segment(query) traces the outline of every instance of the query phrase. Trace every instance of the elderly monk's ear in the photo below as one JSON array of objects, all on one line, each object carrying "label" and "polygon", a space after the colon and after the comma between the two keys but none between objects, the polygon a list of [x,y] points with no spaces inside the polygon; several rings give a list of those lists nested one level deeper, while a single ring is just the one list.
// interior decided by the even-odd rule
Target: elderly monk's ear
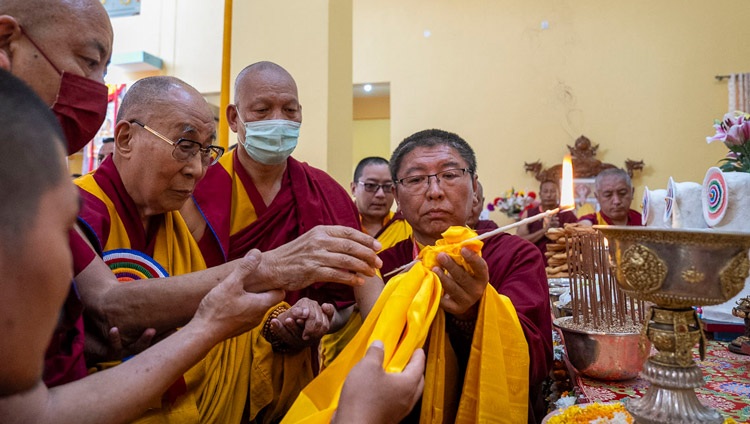
[{"label": "elderly monk's ear", "polygon": [[357,182],[352,182],[350,183],[351,195],[354,197],[356,197],[355,191],[358,184]]},{"label": "elderly monk's ear", "polygon": [[11,65],[11,58],[16,46],[15,42],[22,37],[20,26],[16,20],[16,19],[8,15],[0,15],[0,68],[10,71]]},{"label": "elderly monk's ear", "polygon": [[238,126],[241,125],[238,118],[237,109],[236,105],[230,103],[225,111],[228,124],[232,131],[236,133],[238,132]]},{"label": "elderly monk's ear", "polygon": [[116,124],[114,132],[114,147],[115,155],[120,157],[129,158],[132,154],[132,143],[134,136],[134,132],[137,131],[136,124],[132,124],[126,120],[122,120]]}]

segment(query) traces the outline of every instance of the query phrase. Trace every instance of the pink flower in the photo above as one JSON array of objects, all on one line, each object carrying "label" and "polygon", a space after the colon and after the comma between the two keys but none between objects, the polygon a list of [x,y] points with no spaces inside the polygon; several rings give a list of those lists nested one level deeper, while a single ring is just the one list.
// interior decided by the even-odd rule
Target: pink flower
[{"label": "pink flower", "polygon": [[727,146],[739,146],[745,144],[750,138],[750,121],[744,121],[730,127],[726,134],[724,142]]},{"label": "pink flower", "polygon": [[706,137],[707,144],[716,141],[722,141],[728,146],[739,146],[750,140],[750,115],[740,111],[725,114],[722,121],[715,121],[714,127],[717,133],[712,137]]}]

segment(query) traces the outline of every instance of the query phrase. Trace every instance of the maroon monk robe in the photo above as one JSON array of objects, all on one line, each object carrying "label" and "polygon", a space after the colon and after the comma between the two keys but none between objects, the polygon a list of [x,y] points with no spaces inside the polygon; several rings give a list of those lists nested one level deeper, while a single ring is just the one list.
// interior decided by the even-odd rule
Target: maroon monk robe
[{"label": "maroon monk robe", "polygon": [[[73,281],[67,297],[60,313],[60,317],[49,345],[45,353],[45,360],[43,374],[43,381],[47,387],[53,387],[81,379],[87,375],[87,369],[84,358],[84,348],[85,338],[83,318],[83,306],[80,300],[75,281]],[[93,250],[75,230],[70,230],[69,235],[69,242],[73,257],[74,276],[78,274],[86,268],[96,256]]]},{"label": "maroon monk robe", "polygon": [[[628,213],[626,226],[643,226],[642,221],[641,213],[632,209],[629,209]],[[586,220],[596,225],[598,224],[597,213],[593,213],[582,216],[577,220],[580,222]],[[599,213],[607,224],[608,225],[613,225],[612,219],[600,211]]]},{"label": "maroon monk robe", "polygon": [[[530,362],[529,389],[530,401],[529,422],[537,422],[547,413],[542,391],[542,382],[550,373],[552,362],[552,328],[548,286],[542,256],[537,248],[531,243],[516,236],[504,233],[485,239],[481,254],[488,266],[490,278],[489,282],[498,292],[510,298],[515,308],[529,346]],[[414,260],[414,243],[411,237],[378,254],[383,261],[382,271],[383,275],[394,269]]]},{"label": "maroon monk robe", "polygon": [[474,229],[478,232],[482,232],[489,231],[499,228],[497,224],[494,221],[490,220],[480,220],[482,219],[478,220],[476,225]]},{"label": "maroon monk robe", "polygon": [[[198,185],[194,193],[194,199],[209,227],[199,244],[208,265],[215,265],[218,260],[231,260],[243,257],[249,250],[256,248],[262,251],[268,251],[291,241],[318,225],[341,225],[361,230],[357,209],[346,191],[326,173],[290,157],[287,161],[287,168],[282,178],[281,190],[267,207],[252,180],[240,163],[236,152],[232,152],[226,160],[233,161],[234,177],[239,178],[251,201],[258,219],[234,235],[230,233],[232,190],[232,176],[219,164],[210,167],[205,177]],[[349,305],[355,300],[351,287],[340,284],[316,283],[300,291],[287,292],[286,301],[292,304],[304,296],[322,303],[335,303],[339,309]]]}]

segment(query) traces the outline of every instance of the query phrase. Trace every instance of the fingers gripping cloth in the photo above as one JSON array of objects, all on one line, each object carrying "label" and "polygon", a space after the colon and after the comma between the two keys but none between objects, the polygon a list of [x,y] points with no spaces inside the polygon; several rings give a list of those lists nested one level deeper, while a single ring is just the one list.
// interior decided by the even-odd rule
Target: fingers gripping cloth
[{"label": "fingers gripping cloth", "polygon": [[[419,255],[420,260],[408,272],[393,277],[384,289],[360,330],[333,363],[327,368],[303,390],[281,423],[329,423],[336,409],[343,383],[352,367],[363,358],[369,345],[376,339],[384,343],[384,369],[388,372],[402,372],[416,348],[423,347],[429,333],[431,339],[426,369],[427,374],[420,422],[442,422],[446,343],[444,316],[437,313],[443,293],[441,282],[431,268],[438,266],[437,255],[443,251],[469,272],[469,268],[460,253],[462,247],[466,247],[480,255],[483,242],[479,240],[464,241],[477,235],[467,227],[450,227],[436,245],[425,247]],[[514,308],[508,298],[500,295],[488,284],[481,301],[477,329],[483,320],[483,314],[496,314],[489,320],[494,321],[489,331],[500,333],[499,328],[517,341],[510,347],[513,364],[503,360],[502,355],[508,356],[507,346],[481,345],[483,336],[475,333],[466,381],[476,386],[472,390],[465,385],[458,410],[457,423],[477,422],[478,417],[487,418],[480,410],[491,407],[493,412],[502,411],[506,418],[512,415],[514,422],[526,422],[528,390],[528,348]],[[498,380],[499,373],[507,373],[512,383],[503,389],[497,389],[495,383],[491,383],[491,397],[479,392],[478,387],[486,380]],[[488,291],[493,299],[487,303]],[[483,351],[490,351],[486,359]],[[523,421],[514,421],[522,416]]]}]

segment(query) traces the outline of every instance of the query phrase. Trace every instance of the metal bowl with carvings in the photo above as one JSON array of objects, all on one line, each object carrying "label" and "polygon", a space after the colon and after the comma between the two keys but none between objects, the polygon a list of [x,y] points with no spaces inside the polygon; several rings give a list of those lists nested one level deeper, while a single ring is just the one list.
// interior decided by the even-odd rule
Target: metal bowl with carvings
[{"label": "metal bowl with carvings", "polygon": [[592,378],[612,381],[633,379],[638,376],[650,349],[650,343],[646,342],[643,352],[639,347],[640,333],[612,333],[577,329],[571,327],[572,317],[562,317],[554,320],[554,326],[561,330],[568,359],[578,372]]},{"label": "metal bowl with carvings", "polygon": [[617,226],[596,226],[608,240],[611,257],[616,269],[618,284],[623,290],[637,298],[669,308],[686,308],[697,305],[705,306],[723,303],[730,299],[743,288],[750,269],[750,260],[747,253],[750,248],[750,234],[732,233],[709,230],[663,229],[645,227]]}]

